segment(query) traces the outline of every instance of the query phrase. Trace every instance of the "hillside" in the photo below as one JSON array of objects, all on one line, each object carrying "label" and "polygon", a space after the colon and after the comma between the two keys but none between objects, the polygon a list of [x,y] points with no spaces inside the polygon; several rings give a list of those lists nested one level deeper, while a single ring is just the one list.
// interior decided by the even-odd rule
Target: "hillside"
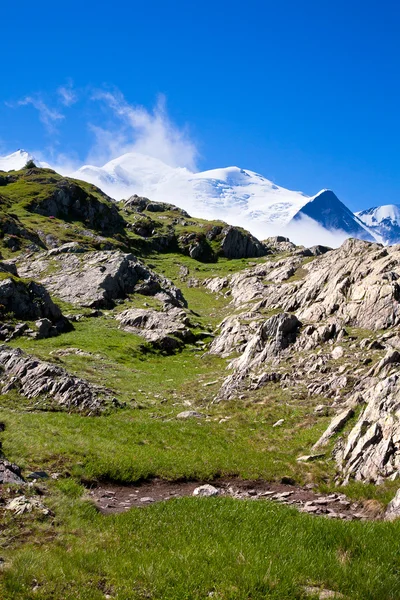
[{"label": "hillside", "polygon": [[0,173],[0,443],[0,597],[7,599],[202,598],[237,599],[398,598],[400,591],[398,567],[400,499],[399,396],[400,368],[400,249],[349,238],[338,250],[324,246],[298,247],[282,236],[260,241],[242,228],[194,217],[175,205],[139,194],[117,204],[96,186],[33,166]]},{"label": "hillside", "polygon": [[[92,183],[100,188],[115,200],[127,199],[133,195],[148,196],[154,201],[171,203],[195,216],[211,220],[224,220],[233,225],[245,227],[260,239],[278,235],[289,236],[299,243],[310,240],[313,245],[319,243],[336,247],[349,237],[394,244],[400,240],[397,222],[385,220],[380,228],[375,221],[370,224],[358,214],[354,214],[329,190],[323,190],[311,197],[301,192],[289,190],[277,185],[262,175],[240,167],[229,167],[194,173],[184,168],[174,168],[155,158],[138,153],[127,153],[102,166],[84,165],[70,175],[76,179]],[[0,159],[0,170],[20,169],[32,156],[23,150]],[[38,166],[49,167],[44,163],[37,162]]]}]

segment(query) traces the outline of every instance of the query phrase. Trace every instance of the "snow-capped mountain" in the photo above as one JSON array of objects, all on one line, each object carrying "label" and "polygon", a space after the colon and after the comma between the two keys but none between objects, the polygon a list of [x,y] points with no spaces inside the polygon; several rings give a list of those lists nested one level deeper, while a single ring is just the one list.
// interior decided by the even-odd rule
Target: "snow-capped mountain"
[{"label": "snow-capped mountain", "polygon": [[321,192],[309,200],[294,217],[295,221],[304,216],[308,217],[319,223],[323,227],[329,231],[345,231],[349,236],[370,241],[376,241],[380,235],[375,236],[372,234],[366,223],[348,209],[337,197],[331,190],[322,190]]},{"label": "snow-capped mountain", "polygon": [[25,166],[29,160],[33,160],[37,166],[45,168],[50,166],[49,164],[38,160],[32,155],[28,152],[24,150],[19,150],[11,154],[0,158],[0,171],[4,171],[19,170]]},{"label": "snow-capped mountain", "polygon": [[111,161],[102,167],[84,166],[71,175],[95,184],[115,199],[127,198],[134,193],[147,196],[156,201],[170,202],[183,208],[193,215],[210,219],[221,219],[247,228],[259,238],[285,234],[298,243],[309,244],[310,241],[336,246],[347,237],[352,236],[374,241],[367,227],[330,191],[324,190],[311,197],[301,192],[288,190],[275,184],[261,175],[250,170],[230,167],[194,173],[184,168],[173,168],[157,159],[136,153],[129,153]]},{"label": "snow-capped mountain", "polygon": [[400,207],[396,205],[385,205],[371,208],[356,213],[356,215],[369,229],[376,237],[379,236],[384,244],[391,244],[400,243]]},{"label": "snow-capped mountain", "polygon": [[283,225],[289,222],[302,206],[308,202],[309,198],[300,192],[294,192],[278,186],[257,173],[235,167],[231,167],[195,173],[183,168],[173,168],[157,159],[136,153],[129,153],[111,161],[102,167],[83,166],[70,176],[85,180],[97,185],[109,195],[117,200],[128,197],[134,193],[147,196],[156,201],[171,202],[197,215],[201,214],[205,218],[223,218],[228,216],[232,219],[242,219]]},{"label": "snow-capped mountain", "polygon": [[[109,162],[101,167],[86,165],[67,175],[96,185],[113,198],[119,200],[135,194],[147,196],[156,201],[169,202],[185,209],[194,216],[209,219],[221,219],[231,224],[245,227],[260,239],[275,235],[287,235],[297,243],[308,245],[320,243],[337,247],[347,236],[387,243],[400,242],[400,209],[396,207],[379,207],[354,214],[329,190],[323,190],[314,196],[308,196],[298,191],[292,191],[279,186],[257,173],[236,167],[230,167],[194,173],[185,168],[172,167],[155,158],[137,153],[128,153]],[[51,166],[36,159],[28,152],[20,150],[0,159],[0,170],[7,171],[21,169],[31,158],[39,167]]]}]

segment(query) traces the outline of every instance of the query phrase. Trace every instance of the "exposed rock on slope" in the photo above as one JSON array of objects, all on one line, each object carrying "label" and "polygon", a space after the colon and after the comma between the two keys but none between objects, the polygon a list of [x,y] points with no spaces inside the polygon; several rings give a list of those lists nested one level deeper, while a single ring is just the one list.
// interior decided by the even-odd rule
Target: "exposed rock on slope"
[{"label": "exposed rock on slope", "polygon": [[93,385],[82,379],[68,374],[64,369],[25,354],[19,349],[15,349],[2,345],[0,349],[0,375],[1,393],[5,394],[14,389],[24,396],[29,399],[35,399],[39,407],[48,401],[54,406],[73,412],[79,412],[91,415],[96,415],[111,407],[120,406],[113,396],[110,391],[98,386]]},{"label": "exposed rock on slope", "polygon": [[240,352],[244,350],[249,340],[257,331],[262,315],[256,311],[250,311],[246,313],[241,313],[239,317],[235,315],[226,317],[219,326],[220,332],[218,336],[213,340],[209,349],[209,354],[217,354],[227,358],[233,352]]},{"label": "exposed rock on slope", "polygon": [[[211,292],[231,297],[232,315],[225,318],[209,352],[226,356],[238,351],[241,355],[230,362],[232,373],[224,381],[216,399],[233,398],[244,392],[274,382],[281,386],[301,388],[310,396],[332,399],[328,409],[336,414],[330,425],[315,447],[319,449],[327,444],[333,436],[340,434],[361,407],[361,414],[349,434],[335,445],[335,455],[342,482],[352,478],[380,483],[384,479],[397,476],[400,471],[400,405],[398,401],[400,397],[400,341],[395,329],[400,323],[400,288],[397,281],[400,277],[400,249],[356,240],[347,240],[341,248],[318,256],[310,262],[304,262],[304,254],[297,251],[277,261],[272,260],[227,277],[209,280],[204,283]],[[354,333],[371,329],[370,339],[363,333],[359,343],[346,326],[354,327]],[[390,329],[389,333],[381,334],[379,329]],[[270,310],[278,313],[267,319]]]},{"label": "exposed rock on slope", "polygon": [[219,398],[229,398],[236,390],[240,385],[244,378],[252,371],[258,368],[267,360],[278,357],[289,345],[295,342],[301,324],[295,316],[285,313],[281,313],[273,316],[260,325],[258,329],[249,340],[242,355],[238,358],[232,361],[229,366],[235,372],[225,380],[219,392]]},{"label": "exposed rock on slope", "polygon": [[219,225],[215,225],[205,233],[193,232],[182,235],[178,238],[178,246],[184,254],[188,254],[192,258],[205,262],[211,262],[216,261],[218,256],[222,256],[229,259],[250,258],[255,258],[267,255],[270,251],[268,247],[246,231],[236,227]]},{"label": "exposed rock on slope", "polygon": [[340,469],[343,473],[346,481],[350,478],[378,483],[384,478],[397,474],[400,470],[400,371],[381,381],[371,388],[364,391],[360,400],[366,404],[346,440],[336,451],[336,458]]},{"label": "exposed rock on slope", "polygon": [[56,296],[67,302],[77,305],[98,308],[112,308],[115,300],[126,298],[128,294],[136,293],[147,295],[155,295],[167,304],[182,306],[186,304],[181,291],[168,280],[156,274],[145,266],[135,256],[117,251],[89,252],[82,254],[54,254],[50,253],[43,253],[20,266],[20,272],[34,277],[40,281]]},{"label": "exposed rock on slope", "polygon": [[400,489],[399,489],[396,494],[395,496],[389,504],[386,511],[385,516],[384,515],[385,520],[392,521],[396,519],[400,518]]},{"label": "exposed rock on slope", "polygon": [[148,211],[151,212],[163,212],[170,211],[175,212],[182,216],[186,218],[190,218],[190,215],[184,210],[174,205],[166,203],[158,202],[152,202],[149,198],[135,194],[122,202],[125,208],[138,212]]},{"label": "exposed rock on slope", "polygon": [[[5,314],[11,314],[18,319],[30,320],[43,319],[47,319],[61,331],[65,330],[69,327],[67,321],[58,306],[52,301],[48,292],[44,286],[33,281],[25,281],[2,270],[3,266],[0,265],[0,305],[2,305],[1,311]],[[12,271],[11,265],[4,265],[4,269],[9,266]]]},{"label": "exposed rock on slope", "polygon": [[249,258],[265,256],[268,252],[267,247],[257,240],[254,236],[235,227],[228,227],[223,232],[224,236],[221,245],[222,254],[227,258]]},{"label": "exposed rock on slope", "polygon": [[351,239],[347,241],[338,249],[316,259],[304,266],[301,280],[291,284],[273,287],[264,303],[265,308],[279,306],[285,310],[296,313],[300,319],[314,322],[333,317],[344,324],[371,329],[380,329],[397,325],[400,321],[400,288],[397,280],[400,276],[400,251],[397,247],[383,248],[376,244]]},{"label": "exposed rock on slope", "polygon": [[[306,264],[302,264],[302,257],[296,256],[275,262],[271,261],[240,273],[220,283],[220,287],[230,289],[235,303],[239,305],[252,300],[260,300],[262,309],[278,309],[295,313],[299,319],[311,322],[333,319],[344,324],[375,330],[394,326],[400,323],[400,285],[396,282],[400,277],[400,250],[398,246],[384,248],[380,245],[359,240],[349,239],[338,249],[317,257]],[[207,282],[209,289],[215,289],[217,281]]]},{"label": "exposed rock on slope", "polygon": [[[45,247],[39,235],[28,227],[24,227],[16,215],[5,214],[2,210],[0,213],[0,239],[2,240],[2,244],[13,252],[20,250],[24,244],[32,248],[36,248]],[[0,205],[4,210],[4,206],[7,204],[4,198],[0,194]]]},{"label": "exposed rock on slope", "polygon": [[0,460],[0,484],[15,484],[20,485],[24,483],[21,473],[21,469],[16,465],[2,458]]},{"label": "exposed rock on slope", "polygon": [[[54,173],[55,180],[42,181],[44,184],[49,183],[48,190],[42,186],[42,194],[38,197],[33,198],[26,205],[27,210],[46,216],[52,216],[62,219],[82,221],[86,226],[104,233],[111,232],[123,228],[125,223],[111,199],[93,186],[89,186],[92,190],[88,191],[86,184],[80,184],[69,179],[61,178]],[[36,175],[41,175],[42,169],[32,169],[25,172],[23,176]],[[98,199],[100,194],[103,200]]]},{"label": "exposed rock on slope", "polygon": [[120,323],[122,329],[144,337],[147,341],[165,351],[172,351],[180,347],[185,343],[190,343],[194,341],[195,337],[190,328],[191,324],[187,314],[183,310],[174,307],[164,312],[154,310],[134,309],[129,309],[119,314],[116,318]]}]

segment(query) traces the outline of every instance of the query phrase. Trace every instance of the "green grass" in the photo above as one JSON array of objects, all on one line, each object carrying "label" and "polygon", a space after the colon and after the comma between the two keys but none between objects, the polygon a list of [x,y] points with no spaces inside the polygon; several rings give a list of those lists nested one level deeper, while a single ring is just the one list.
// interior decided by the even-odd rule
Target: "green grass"
[{"label": "green grass", "polygon": [[[217,356],[204,354],[202,349],[192,345],[177,354],[167,356],[150,349],[141,337],[120,330],[116,320],[107,314],[98,318],[87,318],[74,324],[75,330],[58,337],[41,340],[18,338],[12,345],[63,367],[69,372],[111,389],[117,398],[126,403],[127,408],[100,418],[90,418],[77,415],[28,411],[29,403],[18,400],[17,396],[0,396],[0,418],[6,422],[8,428],[2,437],[4,451],[8,458],[27,468],[47,468],[58,470],[62,464],[77,476],[87,479],[108,478],[127,482],[152,476],[198,478],[212,478],[222,474],[256,478],[274,479],[290,473],[303,481],[309,468],[319,474],[331,470],[330,462],[311,467],[297,464],[295,459],[314,443],[322,432],[327,421],[310,415],[310,408],[321,399],[308,399],[306,392],[301,400],[296,389],[296,397],[274,384],[261,389],[242,400],[214,405],[213,400],[222,381],[229,373],[226,369],[227,361]],[[184,289],[189,295],[189,305],[201,315],[193,318],[209,328],[222,319],[227,301],[223,296],[218,300],[203,287]],[[208,420],[182,422],[175,419],[176,414],[188,408],[195,408],[210,416]],[[73,347],[92,354],[88,358],[73,354],[58,357],[56,350]],[[280,418],[286,419],[283,427],[274,430],[271,425]],[[227,415],[232,418],[219,425],[219,420]],[[204,385],[212,381],[219,382],[210,386]]]},{"label": "green grass", "polygon": [[305,598],[304,586],[315,586],[340,592],[349,600],[397,600],[400,596],[400,523],[344,523],[302,515],[292,509],[267,502],[237,501],[230,499],[205,499],[187,498],[136,509],[116,516],[102,516],[88,503],[83,503],[77,498],[80,490],[60,482],[53,498],[52,507],[56,515],[53,524],[48,523],[46,543],[29,543],[14,553],[5,555],[6,564],[0,584],[1,597],[7,600],[20,600],[61,598],[65,600],[101,600],[107,595],[118,600],[151,599],[174,600],[214,598],[228,600],[293,600]]},{"label": "green grass", "polygon": [[146,261],[154,266],[155,270],[174,280],[178,280],[180,266],[184,266],[188,267],[190,272],[189,276],[202,281],[208,278],[215,277],[224,277],[242,270],[256,264],[264,263],[266,260],[270,260],[269,256],[259,258],[245,259],[233,259],[219,258],[218,263],[201,263],[189,257],[175,253],[169,253],[167,254],[157,254],[146,256]]},{"label": "green grass", "polygon": [[[284,475],[291,475],[302,483],[312,471],[316,480],[318,472],[326,473],[330,462],[305,466],[296,462],[296,457],[314,442],[322,430],[322,422],[316,429],[298,409],[281,408],[279,401],[271,399],[271,407],[267,410],[254,407],[226,406],[190,406],[209,415],[209,419],[194,419],[183,421],[175,418],[176,414],[188,408],[180,403],[153,397],[138,403],[141,408],[122,411],[100,418],[54,413],[15,412],[9,409],[0,411],[0,418],[6,425],[6,431],[2,435],[3,449],[7,457],[26,469],[45,469],[56,471],[65,468],[76,477],[88,480],[108,479],[127,483],[156,476],[168,479],[211,479],[221,476],[236,475],[246,478],[278,479]],[[285,428],[272,428],[273,423],[282,415],[286,420]],[[225,416],[231,417],[228,421],[218,423]]]}]

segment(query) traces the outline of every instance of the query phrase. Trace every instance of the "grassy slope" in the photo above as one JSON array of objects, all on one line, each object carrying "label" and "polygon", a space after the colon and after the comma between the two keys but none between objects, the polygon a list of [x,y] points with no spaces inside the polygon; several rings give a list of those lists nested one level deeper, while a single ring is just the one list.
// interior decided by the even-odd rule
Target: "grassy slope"
[{"label": "grassy slope", "polygon": [[[94,418],[33,410],[31,404],[12,394],[0,397],[0,418],[7,426],[1,436],[4,454],[28,471],[39,468],[68,473],[73,476],[47,485],[45,502],[54,509],[55,519],[41,519],[33,514],[16,518],[5,512],[0,513],[0,554],[7,562],[0,578],[0,597],[5,599],[54,598],[144,598],[206,598],[210,592],[220,599],[302,598],[305,583],[342,591],[348,598],[393,599],[400,597],[399,524],[344,523],[301,515],[287,508],[260,502],[239,502],[228,499],[181,499],[115,516],[104,517],[82,498],[81,480],[111,479],[129,483],[147,477],[211,479],[223,475],[237,475],[247,478],[278,479],[284,475],[294,476],[298,482],[317,481],[323,489],[330,489],[335,466],[327,453],[327,459],[313,464],[297,464],[296,457],[307,452],[327,424],[327,418],[314,416],[312,407],[325,399],[308,397],[302,389],[284,391],[272,384],[233,403],[211,404],[218,385],[203,385],[226,376],[226,360],[202,354],[200,347],[188,347],[181,353],[171,356],[141,351],[143,339],[121,331],[107,312],[103,317],[76,322],[74,331],[57,338],[37,341],[21,338],[12,343],[46,360],[51,360],[92,381],[109,386],[128,408],[103,417]],[[185,265],[196,280],[231,273],[264,259],[228,261],[205,265],[179,254],[159,254],[146,257],[155,270],[173,279],[183,291],[202,329],[214,328],[227,313],[227,299],[179,280],[180,266]],[[387,502],[396,483],[386,487],[351,485],[347,491],[355,497],[378,497]],[[48,227],[49,232],[65,230],[64,225],[27,212],[19,206],[19,218],[34,229]],[[208,415],[204,420],[179,421],[175,417],[179,412],[191,408]],[[71,355],[56,358],[55,349],[74,347],[92,353],[90,358]],[[145,302],[157,305],[152,299],[135,296],[123,306],[143,306]],[[286,419],[282,427],[274,429],[271,425],[280,418]],[[64,305],[66,312],[83,312]]]},{"label": "grassy slope", "polygon": [[[53,492],[53,508],[57,515],[54,524],[36,524],[36,543],[29,543],[14,555],[13,569],[5,571],[0,586],[2,597],[8,600],[61,598],[65,600],[102,600],[105,596],[122,600],[151,598],[156,599],[187,600],[211,597],[226,600],[296,599],[305,598],[304,585],[339,591],[347,598],[362,600],[395,600],[400,596],[399,559],[400,523],[351,523],[335,522],[299,514],[295,510],[265,502],[237,501],[230,499],[202,499],[188,498],[132,510],[124,514],[105,517],[98,514],[90,504],[78,500],[81,490],[71,482],[61,482]],[[26,516],[24,526],[32,529],[31,517]]]}]

